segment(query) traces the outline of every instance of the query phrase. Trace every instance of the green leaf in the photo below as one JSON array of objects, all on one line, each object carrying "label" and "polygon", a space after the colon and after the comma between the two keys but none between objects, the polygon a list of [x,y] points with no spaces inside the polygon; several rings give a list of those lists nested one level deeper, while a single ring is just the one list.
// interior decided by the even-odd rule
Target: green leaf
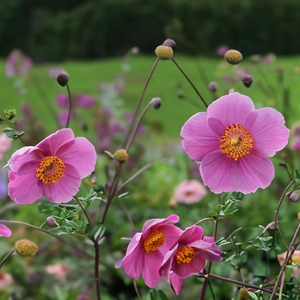
[{"label": "green leaf", "polygon": [[168,300],[168,298],[164,293],[162,290],[157,290],[159,291],[153,290],[151,290],[150,293],[150,299],[153,300]]}]

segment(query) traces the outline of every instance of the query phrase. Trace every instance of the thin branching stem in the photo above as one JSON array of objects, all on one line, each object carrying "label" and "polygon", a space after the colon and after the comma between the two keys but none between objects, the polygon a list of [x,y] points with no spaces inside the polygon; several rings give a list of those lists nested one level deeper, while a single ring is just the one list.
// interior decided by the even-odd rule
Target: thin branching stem
[{"label": "thin branching stem", "polygon": [[2,266],[7,259],[13,254],[15,250],[13,248],[3,259],[0,263],[0,270]]},{"label": "thin branching stem", "polygon": [[70,117],[71,119],[72,107],[72,100],[70,88],[67,82],[66,87],[67,87],[69,104],[68,116],[65,128],[68,128],[69,127]]},{"label": "thin branching stem", "polygon": [[95,239],[93,240],[94,244],[95,253],[94,268],[94,272],[96,288],[97,300],[101,300],[100,286],[99,273],[99,245],[97,240]]},{"label": "thin branching stem", "polygon": [[82,205],[80,201],[77,196],[73,196],[73,197],[76,201],[80,207],[86,217],[87,221],[88,221],[89,225],[92,225],[91,219],[90,219],[88,214],[87,213],[87,212],[83,206]]}]

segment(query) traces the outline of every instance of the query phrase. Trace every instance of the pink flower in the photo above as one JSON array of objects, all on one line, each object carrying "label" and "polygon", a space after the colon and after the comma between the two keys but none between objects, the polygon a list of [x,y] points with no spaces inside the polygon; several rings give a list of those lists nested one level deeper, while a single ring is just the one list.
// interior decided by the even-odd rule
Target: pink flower
[{"label": "pink flower", "polygon": [[52,134],[35,146],[28,146],[20,149],[14,153],[8,162],[10,169],[8,175],[9,179],[8,190],[8,194],[12,200],[19,204],[29,204],[34,202],[45,195],[48,200],[55,203],[59,203],[71,201],[74,195],[78,192],[82,178],[86,177],[94,170],[96,162],[96,154],[94,146],[85,138],[81,137],[74,138],[74,132],[70,129],[62,129]]},{"label": "pink flower", "polygon": [[217,55],[223,57],[225,53],[229,50],[229,47],[226,45],[220,45],[217,49],[216,51]]},{"label": "pink flower", "polygon": [[236,93],[232,93],[222,97],[210,104],[206,112],[200,112],[191,117],[183,126],[181,131],[182,141],[182,146],[192,160],[200,162],[200,172],[204,183],[215,193],[239,191],[245,194],[256,191],[259,188],[265,188],[269,186],[274,176],[274,167],[268,157],[274,156],[276,152],[284,148],[288,141],[289,131],[284,124],[285,122],[283,117],[279,112],[272,108],[261,108],[256,110],[252,101],[249,97]]},{"label": "pink flower", "polygon": [[136,233],[129,244],[125,256],[122,261],[122,265],[125,273],[130,277],[136,280],[142,275],[146,285],[151,288],[155,287],[160,279],[159,269],[166,253],[173,247],[181,232],[179,228],[168,222],[177,222],[180,218],[176,215],[171,215],[165,219],[149,219],[144,225],[141,233]]},{"label": "pink flower", "polygon": [[6,151],[10,149],[12,143],[12,139],[8,137],[5,133],[1,133],[3,134],[0,134],[0,161],[2,160],[4,155]]},{"label": "pink flower", "polygon": [[182,202],[188,204],[194,203],[199,201],[203,199],[203,197],[205,197],[207,193],[205,188],[199,181],[195,180],[187,180],[183,181],[175,188],[173,197],[176,202]]},{"label": "pink flower", "polygon": [[206,264],[207,260],[218,262],[222,260],[221,253],[222,255],[222,250],[214,244],[214,237],[204,236],[204,231],[202,227],[194,225],[184,230],[181,234],[176,245],[166,254],[160,270],[163,279],[171,284],[172,289],[175,291],[176,295],[179,295],[182,285],[183,280],[194,274],[202,272]]},{"label": "pink flower", "polygon": [[0,289],[2,289],[13,284],[13,278],[11,274],[4,272],[0,271]]},{"label": "pink flower", "polygon": [[0,237],[9,237],[11,234],[11,232],[9,228],[4,225],[0,224]]},{"label": "pink flower", "polygon": [[82,108],[87,109],[93,106],[96,102],[95,98],[92,97],[88,95],[84,94],[80,94],[76,96],[76,102],[77,106]]},{"label": "pink flower", "polygon": [[68,267],[61,263],[57,263],[55,264],[46,266],[46,273],[50,274],[54,276],[59,280],[63,280],[71,270]]},{"label": "pink flower", "polygon": [[[281,266],[282,266],[286,258],[287,252],[285,252],[278,255],[277,256],[278,261],[280,265]],[[298,261],[300,257],[300,252],[299,250],[295,250],[292,256],[292,262],[298,262]],[[295,267],[294,269],[293,267],[293,275],[292,273],[291,277],[296,278],[300,273],[300,269],[299,267]]]},{"label": "pink flower", "polygon": [[29,57],[25,56],[20,50],[16,49],[11,52],[7,57],[5,67],[6,65],[6,76],[9,77],[13,77],[19,75],[25,75],[29,72],[32,67],[33,62],[32,61]]}]

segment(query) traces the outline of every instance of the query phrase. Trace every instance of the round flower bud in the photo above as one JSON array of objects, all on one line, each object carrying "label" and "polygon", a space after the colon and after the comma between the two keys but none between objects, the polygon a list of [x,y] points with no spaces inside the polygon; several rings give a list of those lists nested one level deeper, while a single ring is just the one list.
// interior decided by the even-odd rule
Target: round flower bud
[{"label": "round flower bud", "polygon": [[167,46],[172,48],[173,50],[176,46],[176,42],[174,40],[170,39],[166,39],[162,45],[163,46]]},{"label": "round flower bud", "polygon": [[224,57],[228,63],[229,63],[233,65],[238,64],[243,58],[242,54],[237,50],[231,50],[233,49],[229,50],[225,53]]},{"label": "round flower bud", "polygon": [[218,84],[215,82],[213,81],[209,83],[208,87],[210,91],[215,92],[216,92],[218,88]]},{"label": "round flower bud", "polygon": [[239,294],[239,300],[250,300],[250,296],[249,296],[247,288],[243,287],[241,289],[240,287]]},{"label": "round flower bud", "polygon": [[155,109],[159,109],[161,106],[162,101],[161,98],[157,97],[156,97],[151,100],[151,101],[154,108]]},{"label": "round flower bud", "polygon": [[291,202],[295,202],[299,201],[300,197],[300,195],[295,191],[293,191],[287,194],[287,195],[289,199]]},{"label": "round flower bud", "polygon": [[64,87],[68,82],[69,81],[69,77],[68,73],[67,73],[63,71],[61,72],[57,75],[57,81],[60,85]]},{"label": "round flower bud", "polygon": [[245,87],[249,88],[251,85],[253,81],[253,77],[251,75],[247,74],[245,74],[241,79]]},{"label": "round flower bud", "polygon": [[173,56],[173,49],[171,47],[167,46],[158,46],[155,50],[155,52],[157,56],[158,57],[162,60],[168,60],[172,58]]},{"label": "round flower bud", "polygon": [[114,159],[119,162],[121,163],[125,163],[128,159],[128,155],[127,151],[123,149],[121,149],[117,150],[114,154]]},{"label": "round flower bud", "polygon": [[46,223],[49,227],[57,227],[58,225],[55,220],[54,217],[50,216],[48,218],[47,216]]},{"label": "round flower bud", "polygon": [[23,240],[19,240],[15,242],[15,251],[20,255],[26,257],[34,256],[38,250],[38,248],[36,244],[28,240],[24,239]]}]

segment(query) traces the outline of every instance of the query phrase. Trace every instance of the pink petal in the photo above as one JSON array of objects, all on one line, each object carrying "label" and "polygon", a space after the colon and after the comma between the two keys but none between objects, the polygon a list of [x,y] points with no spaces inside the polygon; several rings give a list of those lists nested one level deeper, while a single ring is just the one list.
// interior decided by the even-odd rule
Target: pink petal
[{"label": "pink petal", "polygon": [[292,151],[293,150],[297,150],[300,149],[300,139],[296,140],[291,146]]},{"label": "pink petal", "polygon": [[177,264],[175,261],[173,265],[173,270],[180,278],[185,279],[190,276],[194,274],[196,274],[202,271],[205,266],[206,262],[206,260],[200,256],[198,256],[196,255],[194,259],[189,263],[185,264]]},{"label": "pink petal", "polygon": [[77,171],[80,177],[83,178],[91,174],[95,169],[96,162],[97,156],[95,148],[86,138],[82,137],[77,137],[75,139],[59,148],[59,149],[56,153],[63,161],[66,164],[72,165]]},{"label": "pink petal", "polygon": [[125,257],[122,261],[122,265],[125,273],[130,277],[136,280],[138,280],[142,272],[143,266],[144,268],[145,252],[140,248],[142,247],[136,247],[134,251],[127,255]]},{"label": "pink petal", "polygon": [[10,198],[18,204],[30,204],[43,197],[44,193],[43,194],[42,182],[36,177],[35,172],[31,172],[23,175],[18,175],[14,173],[11,169],[8,173],[8,177],[9,181],[8,186],[8,194]]},{"label": "pink petal", "polygon": [[0,238],[1,236],[8,237],[11,235],[11,232],[9,228],[4,225],[0,224]]},{"label": "pink petal", "polygon": [[72,130],[68,128],[64,128],[66,129],[61,129],[50,135],[38,144],[37,143],[36,147],[42,149],[44,152],[45,156],[50,156],[55,155],[59,148],[63,147],[64,144],[66,144],[71,141],[74,140],[74,134]]},{"label": "pink petal", "polygon": [[203,238],[204,232],[203,228],[197,225],[192,225],[184,230],[180,237],[178,242],[181,244],[185,244],[186,245],[199,240]]},{"label": "pink petal", "polygon": [[22,175],[31,172],[35,172],[44,156],[42,151],[39,149],[35,147],[30,146],[28,147],[24,147],[16,151],[11,157],[8,162],[8,165],[13,172],[19,174],[17,175]]},{"label": "pink petal", "polygon": [[186,122],[183,126],[180,134],[183,139],[182,141],[182,145],[189,157],[193,160],[200,162],[206,154],[219,148],[220,146],[220,136],[211,130],[207,123],[207,113],[197,113],[189,119]]},{"label": "pink petal", "polygon": [[254,147],[264,153],[268,156],[274,156],[276,152],[282,149],[287,145],[289,136],[289,129],[284,125],[285,121],[281,113],[272,108],[267,107],[265,108],[261,108],[257,110],[257,118],[255,124],[250,128],[248,128],[254,140]]},{"label": "pink petal", "polygon": [[159,269],[160,269],[162,262],[164,257],[160,251],[154,251],[147,254],[145,254],[144,263],[142,271],[142,276],[144,280],[146,285],[151,288],[153,288],[156,286],[160,279]]},{"label": "pink petal", "polygon": [[43,187],[44,193],[46,197],[50,202],[59,203],[65,203],[71,201],[74,195],[76,195],[79,189],[81,182],[81,180],[78,175],[77,171],[73,166],[67,165],[66,164],[65,173],[63,177],[62,177],[56,182],[52,184],[43,184]]},{"label": "pink petal", "polygon": [[136,233],[132,238],[127,248],[126,252],[126,256],[132,253],[136,248],[138,246],[141,239],[142,233],[138,232],[140,233]]},{"label": "pink petal", "polygon": [[159,228],[159,230],[161,230],[164,234],[164,243],[160,248],[159,246],[159,250],[164,256],[177,242],[179,237],[182,232],[182,230],[176,226],[171,224],[167,224]]},{"label": "pink petal", "polygon": [[196,254],[198,256],[200,256],[205,259],[218,262],[222,260],[221,253],[222,255],[222,250],[217,246],[214,244],[208,243],[203,240],[199,240],[201,241],[196,241],[188,245],[190,247],[194,247],[192,248],[197,249]]},{"label": "pink petal", "polygon": [[177,244],[166,254],[160,268],[159,273],[161,274],[161,278],[165,281],[169,283],[170,283],[170,277],[173,263],[174,257],[177,251],[179,245]]},{"label": "pink petal", "polygon": [[[207,110],[207,119],[213,118],[220,121],[225,127],[229,125],[236,124],[244,125],[250,113],[255,110],[254,104],[250,98],[244,95],[237,93],[231,93],[228,95],[222,96],[217,100],[210,104]],[[219,132],[218,130],[215,132]]]},{"label": "pink petal", "polygon": [[177,296],[178,296],[181,290],[182,285],[183,281],[183,279],[182,279],[173,272],[171,275],[171,286]]},{"label": "pink petal", "polygon": [[271,182],[274,177],[274,167],[270,160],[257,151],[251,150],[253,151],[249,154],[236,161],[228,157],[219,151],[212,152],[204,157],[200,167],[200,172],[204,182],[214,193],[229,192],[237,191],[246,194],[254,192],[259,188],[265,188],[270,185]]},{"label": "pink petal", "polygon": [[151,231],[155,230],[155,229],[157,226],[166,224],[170,222],[175,223],[179,221],[179,217],[177,215],[173,214],[172,214],[166,218],[160,219],[151,219],[145,222],[143,226],[142,231],[143,236],[147,236]]}]

